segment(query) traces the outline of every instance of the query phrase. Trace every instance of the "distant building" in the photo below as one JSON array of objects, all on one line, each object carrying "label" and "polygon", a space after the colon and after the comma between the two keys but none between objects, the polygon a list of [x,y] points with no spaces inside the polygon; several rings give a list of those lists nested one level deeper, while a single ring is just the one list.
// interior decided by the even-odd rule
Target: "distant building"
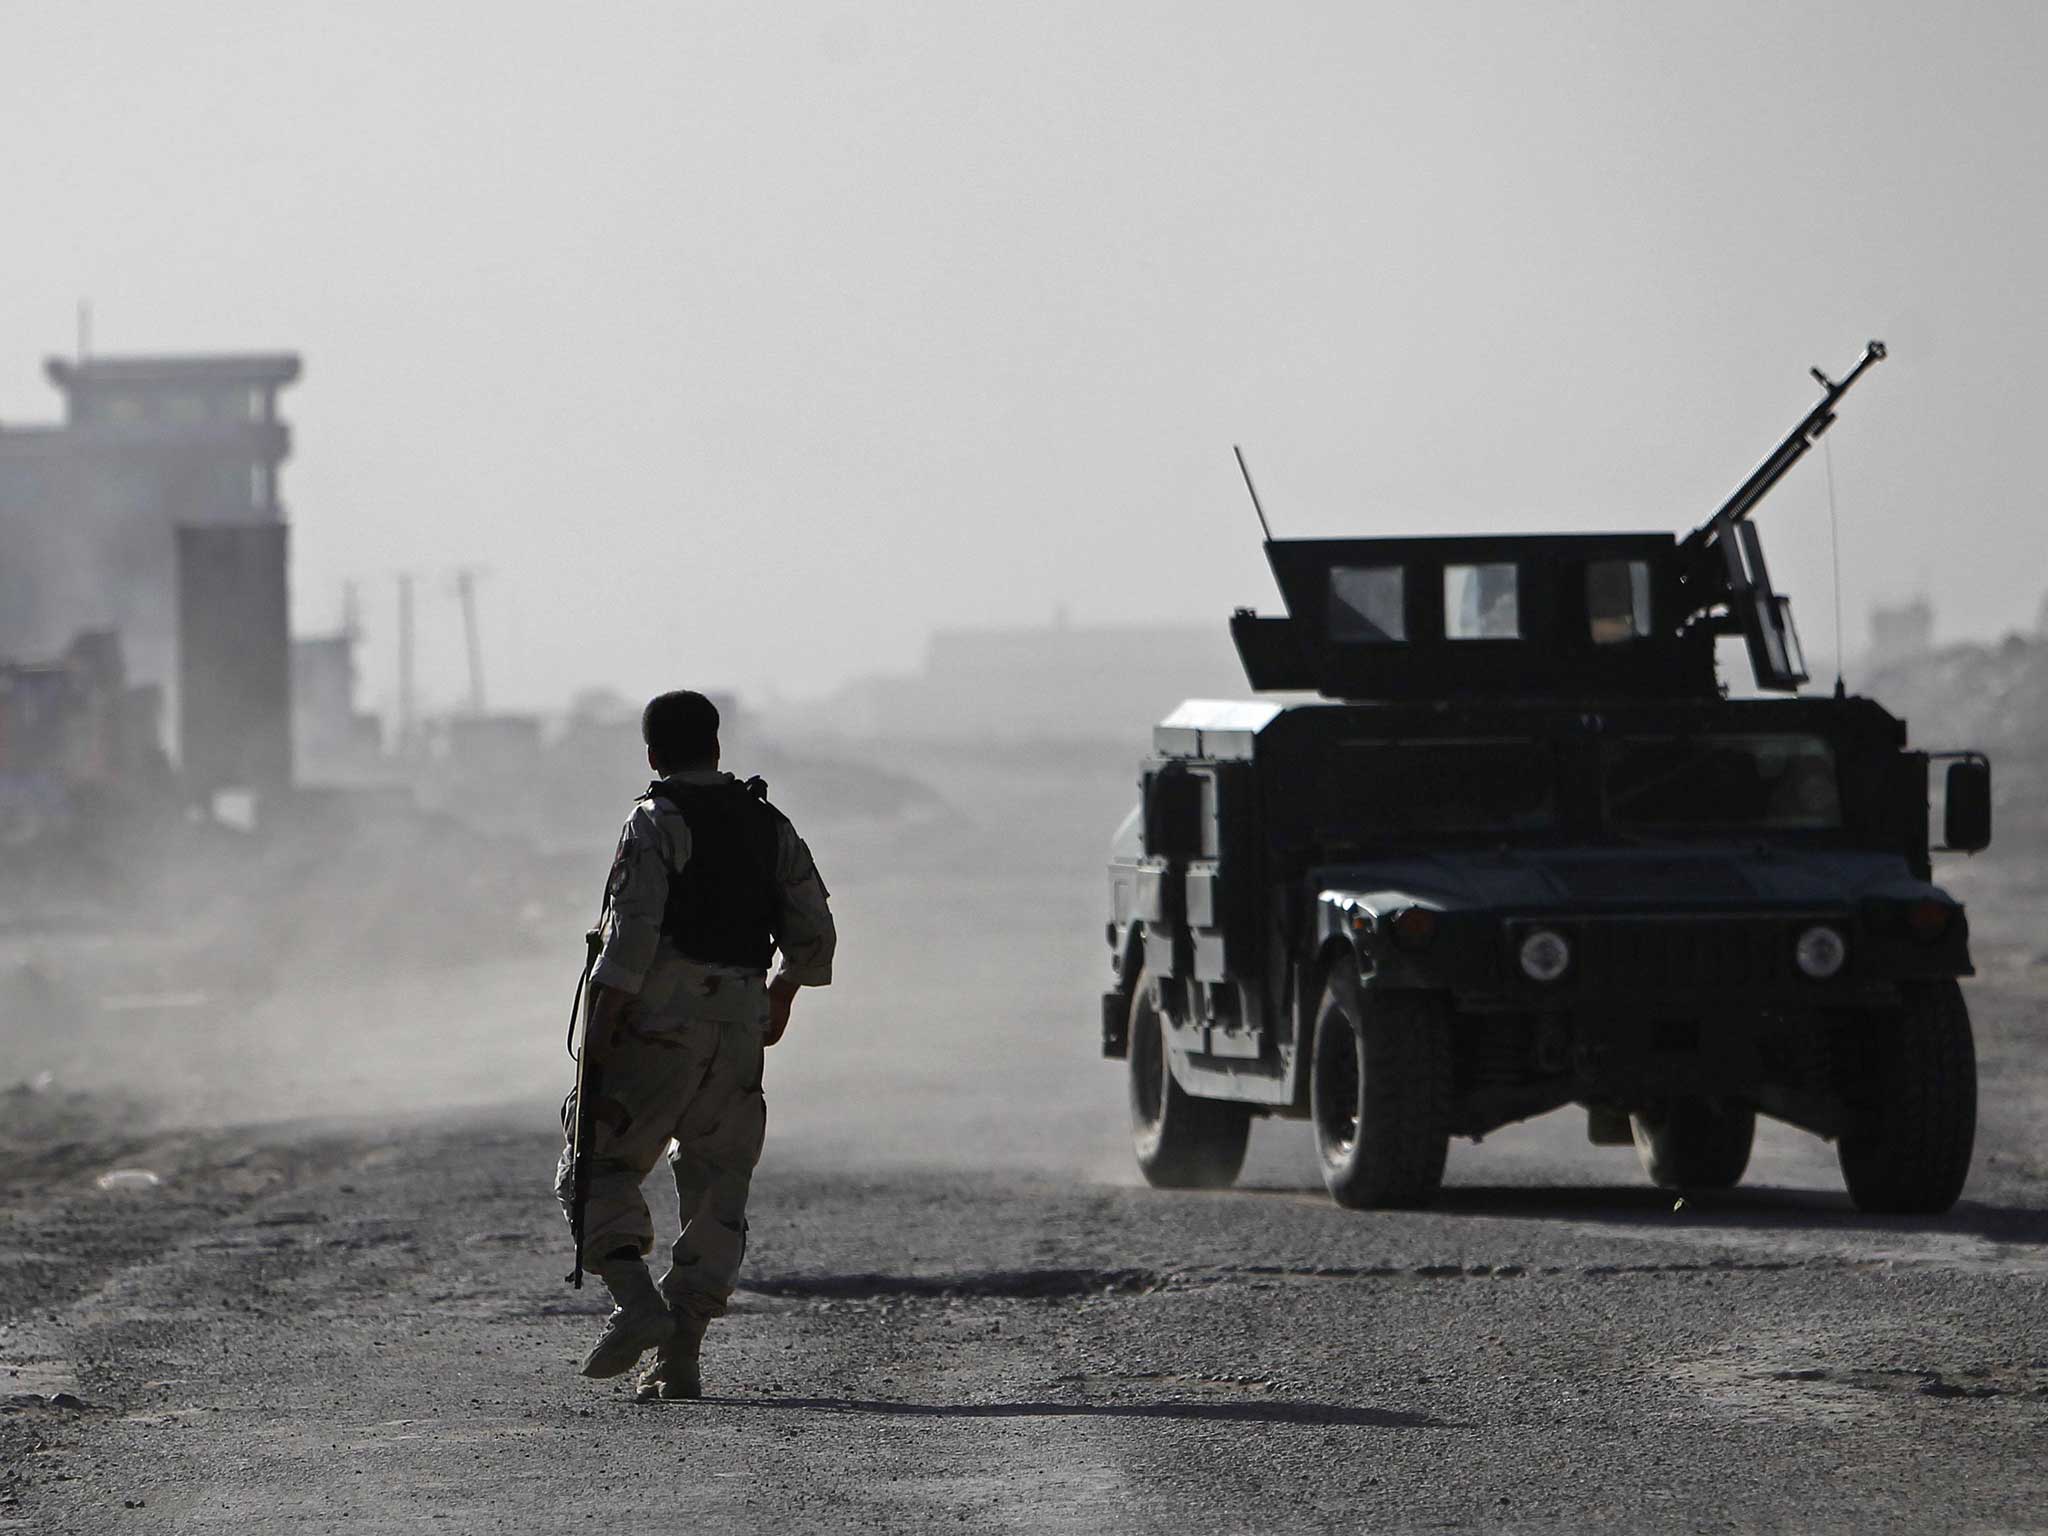
[{"label": "distant building", "polygon": [[291,646],[291,693],[293,760],[296,779],[301,783],[330,786],[353,785],[390,778],[389,761],[383,757],[381,721],[375,714],[356,708],[358,676],[355,632],[345,629],[337,633],[295,639]]},{"label": "distant building", "polygon": [[1865,662],[1876,667],[1926,654],[1932,648],[1934,617],[1932,606],[1924,596],[1902,604],[1874,606],[1870,613],[1870,650]]},{"label": "distant building", "polygon": [[824,703],[801,711],[804,724],[850,736],[898,739],[1099,742],[1146,738],[1151,726],[1187,697],[1243,695],[1248,687],[1226,624],[1220,621],[1198,626],[1086,626],[1060,622],[1044,627],[940,630],[930,637],[923,668],[915,674],[861,678]]},{"label": "distant building", "polygon": [[135,679],[165,691],[190,791],[200,797],[228,785],[260,791],[282,787],[290,778],[289,663],[283,515],[277,480],[292,437],[277,411],[277,395],[301,373],[294,354],[50,359],[45,372],[66,400],[61,424],[0,428],[0,655],[51,654],[82,628],[116,631]]},{"label": "distant building", "polygon": [[159,744],[160,691],[153,686],[129,684],[118,637],[107,630],[81,633],[52,661],[0,661],[0,846],[33,840],[109,803],[138,803],[163,792],[168,775]]},{"label": "distant building", "polygon": [[420,754],[408,760],[411,785],[422,807],[454,816],[481,830],[534,825],[546,793],[541,770],[544,762],[544,722],[537,713],[499,711],[487,713],[454,713],[425,722],[419,737]]},{"label": "distant building", "polygon": [[464,775],[487,775],[495,772],[513,776],[529,776],[542,751],[542,719],[536,714],[520,712],[495,713],[450,715],[440,722],[433,750],[455,770]]}]

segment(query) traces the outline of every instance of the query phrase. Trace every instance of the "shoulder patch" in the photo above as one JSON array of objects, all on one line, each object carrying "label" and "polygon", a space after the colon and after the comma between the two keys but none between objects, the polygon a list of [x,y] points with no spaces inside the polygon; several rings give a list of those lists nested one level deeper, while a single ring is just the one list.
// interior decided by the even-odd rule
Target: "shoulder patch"
[{"label": "shoulder patch", "polygon": [[629,868],[629,852],[631,844],[631,822],[622,830],[615,850],[615,854],[606,883],[606,903],[615,902],[626,885]]}]

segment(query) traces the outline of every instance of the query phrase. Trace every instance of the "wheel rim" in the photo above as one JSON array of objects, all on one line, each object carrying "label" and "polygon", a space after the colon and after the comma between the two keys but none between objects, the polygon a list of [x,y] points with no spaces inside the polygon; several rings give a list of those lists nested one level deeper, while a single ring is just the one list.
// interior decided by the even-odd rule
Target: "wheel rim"
[{"label": "wheel rim", "polygon": [[1319,1033],[1315,1068],[1316,1124],[1324,1155],[1332,1162],[1347,1162],[1357,1148],[1363,1100],[1363,1070],[1354,1027],[1340,1014],[1326,1016],[1325,1026]]}]

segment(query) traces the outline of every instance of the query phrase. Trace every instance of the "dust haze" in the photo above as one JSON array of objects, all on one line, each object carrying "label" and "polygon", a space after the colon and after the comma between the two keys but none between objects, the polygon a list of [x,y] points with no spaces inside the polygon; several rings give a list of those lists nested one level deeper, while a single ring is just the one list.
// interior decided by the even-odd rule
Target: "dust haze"
[{"label": "dust haze", "polygon": [[[2015,61],[2040,54],[2040,13],[1988,5],[1953,27],[1910,7],[1720,10],[1712,20],[1480,7],[1445,25],[1395,6],[1300,12],[1272,23],[1221,7],[979,11],[707,8],[636,12],[591,29],[241,9],[199,28],[137,15],[115,29],[62,9],[12,17],[0,85],[17,143],[62,138],[64,154],[15,157],[15,205],[37,210],[0,302],[0,642],[21,699],[62,672],[123,723],[29,761],[17,730],[7,778],[0,1080],[122,1095],[157,1122],[232,1123],[517,1104],[544,1124],[567,1079],[562,1019],[615,828],[642,776],[632,710],[655,688],[706,686],[729,702],[728,765],[766,777],[821,859],[845,929],[839,984],[807,997],[771,1076],[777,1137],[860,1157],[1124,1173],[1118,1075],[1093,1059],[1104,841],[1127,807],[1149,725],[1183,697],[1244,691],[1222,620],[1268,590],[1226,444],[1247,439],[1281,533],[1691,526],[1759,449],[1808,359],[1884,332],[1900,361],[1768,514],[1782,584],[1802,595],[1812,648],[1936,738],[1999,754],[2005,834],[1963,885],[2021,866],[2043,756],[2039,574],[2013,555],[2037,490],[2013,444],[2039,412],[2041,210],[2020,197],[2045,120]],[[246,184],[266,197],[253,239],[220,239]]]},{"label": "dust haze", "polygon": [[[627,751],[592,769],[580,796],[542,801],[509,780],[448,785],[434,810],[375,793],[307,798],[284,829],[254,833],[177,824],[138,860],[133,841],[9,850],[5,1052],[7,1081],[125,1095],[151,1125],[243,1123],[338,1116],[408,1117],[443,1108],[524,1105],[535,1124],[548,1124],[573,1071],[562,1044],[585,928],[594,920],[617,826],[646,776]],[[885,1161],[1075,1166],[1119,1147],[1120,1078],[1096,1070],[1089,1026],[1106,954],[1100,942],[1101,854],[1133,776],[1137,750],[1090,744],[1008,773],[959,747],[929,755],[914,778],[880,751],[838,744],[832,757],[735,745],[728,758],[741,771],[769,770],[775,797],[807,834],[832,885],[846,959],[834,988],[804,994],[795,1033],[770,1063],[778,1138]]]},{"label": "dust haze", "polygon": [[[1855,661],[1872,607],[1929,604],[1919,652],[1966,650],[2018,677],[2043,595],[2026,548],[2047,226],[2030,186],[2047,121],[2027,65],[2047,43],[2037,7],[1986,4],[1958,21],[1909,6],[1719,7],[1711,16],[1367,6],[1261,13],[1224,7],[633,7],[587,25],[533,7],[288,13],[255,4],[210,7],[206,21],[42,7],[9,17],[0,93],[10,143],[9,204],[32,213],[0,297],[0,657],[50,665],[83,633],[113,633],[164,756],[126,775],[171,774],[220,734],[182,724],[171,528],[229,517],[285,523],[301,803],[252,839],[192,823],[9,851],[6,1077],[142,1087],[169,1114],[250,1118],[552,1098],[565,1070],[553,1042],[613,829],[640,771],[619,710],[672,685],[722,690],[752,723],[729,745],[812,837],[847,924],[842,985],[810,998],[778,1063],[778,1134],[840,1135],[886,1081],[917,1113],[887,1117],[900,1142],[949,1157],[1114,1157],[1114,1075],[1090,1067],[1101,845],[1122,811],[1149,724],[1182,696],[1242,691],[1222,619],[1271,595],[1226,446],[1246,441],[1281,534],[1692,526],[1800,399],[1797,368],[1883,334],[1898,361],[1829,442],[1843,538],[1830,544],[1828,478],[1811,465],[1770,510],[1773,556],[1826,677],[1839,628]],[[286,440],[255,490],[184,480],[141,508],[119,469],[52,511],[47,429],[65,361],[189,355],[290,359]],[[1902,704],[1928,670],[1850,679]]]},{"label": "dust haze", "polygon": [[[408,1121],[441,1109],[502,1110],[547,1127],[573,1072],[563,1040],[585,929],[594,920],[617,826],[647,778],[630,701],[596,692],[535,736],[530,757],[385,765],[382,781],[300,789],[274,824],[251,831],[181,819],[73,824],[7,848],[0,1083],[120,1097],[141,1126],[219,1125],[357,1117]],[[1096,998],[1109,979],[1102,932],[1108,835],[1132,806],[1147,730],[1061,737],[1051,720],[1082,717],[1095,669],[1048,664],[1065,647],[1123,651],[1126,671],[1147,676],[1131,719],[1157,718],[1182,697],[1235,693],[1215,631],[1014,634],[977,643],[1012,660],[979,741],[944,734],[959,719],[961,679],[944,668],[898,690],[896,736],[777,734],[773,723],[734,709],[725,760],[739,773],[759,772],[811,843],[833,892],[843,954],[833,987],[802,994],[791,1036],[770,1056],[771,1150],[879,1169],[904,1165],[1075,1173],[1130,1183],[1122,1072],[1096,1053]],[[2037,786],[2048,756],[2023,710],[2004,728],[1952,688],[1955,673],[2000,679],[1970,699],[2048,689],[2048,641],[2015,635],[1999,646],[1953,645],[1890,659],[1877,674],[1893,704],[1922,703],[1946,739],[1984,741],[2001,753],[2000,846],[1941,875],[1972,907],[1987,970],[2021,984],[2047,959],[2029,920],[2044,895]],[[1260,1126],[1247,1179],[1313,1187],[1313,1157],[1297,1124]],[[1453,1160],[1469,1177],[1516,1167],[1514,1131]],[[1113,708],[1132,706],[1130,683],[1109,691]]]},{"label": "dust haze", "polygon": [[[644,1525],[653,1489],[703,1528],[1139,1530],[1809,1524],[1852,1530],[2039,1523],[2047,1378],[2048,584],[2039,561],[2048,9],[2035,4],[1395,5],[1080,4],[295,7],[222,0],[197,7],[15,6],[0,12],[0,204],[11,213],[0,303],[0,1517],[0,1529],[413,1530],[428,1507],[472,1530],[549,1517]],[[1804,374],[1876,336],[1893,359],[1758,517],[1823,695],[1841,679],[1910,722],[1912,748],[1981,747],[1996,761],[1996,843],[1934,874],[1968,909],[1982,1111],[1966,1197],[1929,1221],[1851,1211],[1824,1142],[1768,1121],[1744,1188],[1673,1201],[1568,1111],[1455,1146],[1436,1210],[1338,1211],[1302,1122],[1259,1119],[1236,1189],[1152,1190],[1133,1167],[1124,1063],[1101,1059],[1108,851],[1161,720],[1184,699],[1248,695],[1227,619],[1276,598],[1230,445],[1245,445],[1277,537],[1671,530],[1699,525],[1812,397]],[[557,1281],[570,1244],[552,1193],[571,999],[621,823],[647,781],[638,710],[673,687],[718,699],[726,769],[762,777],[817,856],[840,930],[832,986],[803,991],[766,1071],[769,1123],[739,1298],[707,1350],[705,1415],[658,1418],[572,1374],[602,1308]]]}]

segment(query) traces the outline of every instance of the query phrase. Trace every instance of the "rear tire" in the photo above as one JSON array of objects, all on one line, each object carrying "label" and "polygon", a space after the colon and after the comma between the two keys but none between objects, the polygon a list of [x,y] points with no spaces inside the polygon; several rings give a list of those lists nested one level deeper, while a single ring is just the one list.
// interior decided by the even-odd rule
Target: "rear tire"
[{"label": "rear tire", "polygon": [[1447,1010],[1440,997],[1424,992],[1367,992],[1342,971],[1327,983],[1318,1012],[1311,1065],[1311,1113],[1325,1183],[1337,1203],[1348,1208],[1419,1208],[1431,1204],[1439,1193],[1448,1149],[1452,1069]]},{"label": "rear tire", "polygon": [[1128,1058],[1133,1145],[1138,1166],[1149,1184],[1162,1188],[1217,1188],[1230,1186],[1240,1170],[1245,1155],[1252,1113],[1248,1105],[1193,1097],[1172,1077],[1166,1038],[1167,1021],[1159,1005],[1158,988],[1147,970],[1140,970],[1131,999]]},{"label": "rear tire", "polygon": [[1848,1126],[1839,1142],[1839,1160],[1851,1198],[1860,1210],[1875,1213],[1928,1214],[1948,1211],[1961,1193],[1972,1160],[1977,1100],[1974,1044],[1966,1004],[1954,980],[1909,985],[1905,990],[1905,1006],[1896,1013],[1870,1016],[1867,1066],[1851,1093]]},{"label": "rear tire", "polygon": [[1672,1100],[1653,1113],[1634,1113],[1629,1117],[1633,1139],[1645,1173],[1658,1187],[1674,1189],[1727,1189],[1738,1184],[1746,1170],[1753,1146],[1756,1117],[1750,1106],[1700,1097],[1682,1097]]}]

